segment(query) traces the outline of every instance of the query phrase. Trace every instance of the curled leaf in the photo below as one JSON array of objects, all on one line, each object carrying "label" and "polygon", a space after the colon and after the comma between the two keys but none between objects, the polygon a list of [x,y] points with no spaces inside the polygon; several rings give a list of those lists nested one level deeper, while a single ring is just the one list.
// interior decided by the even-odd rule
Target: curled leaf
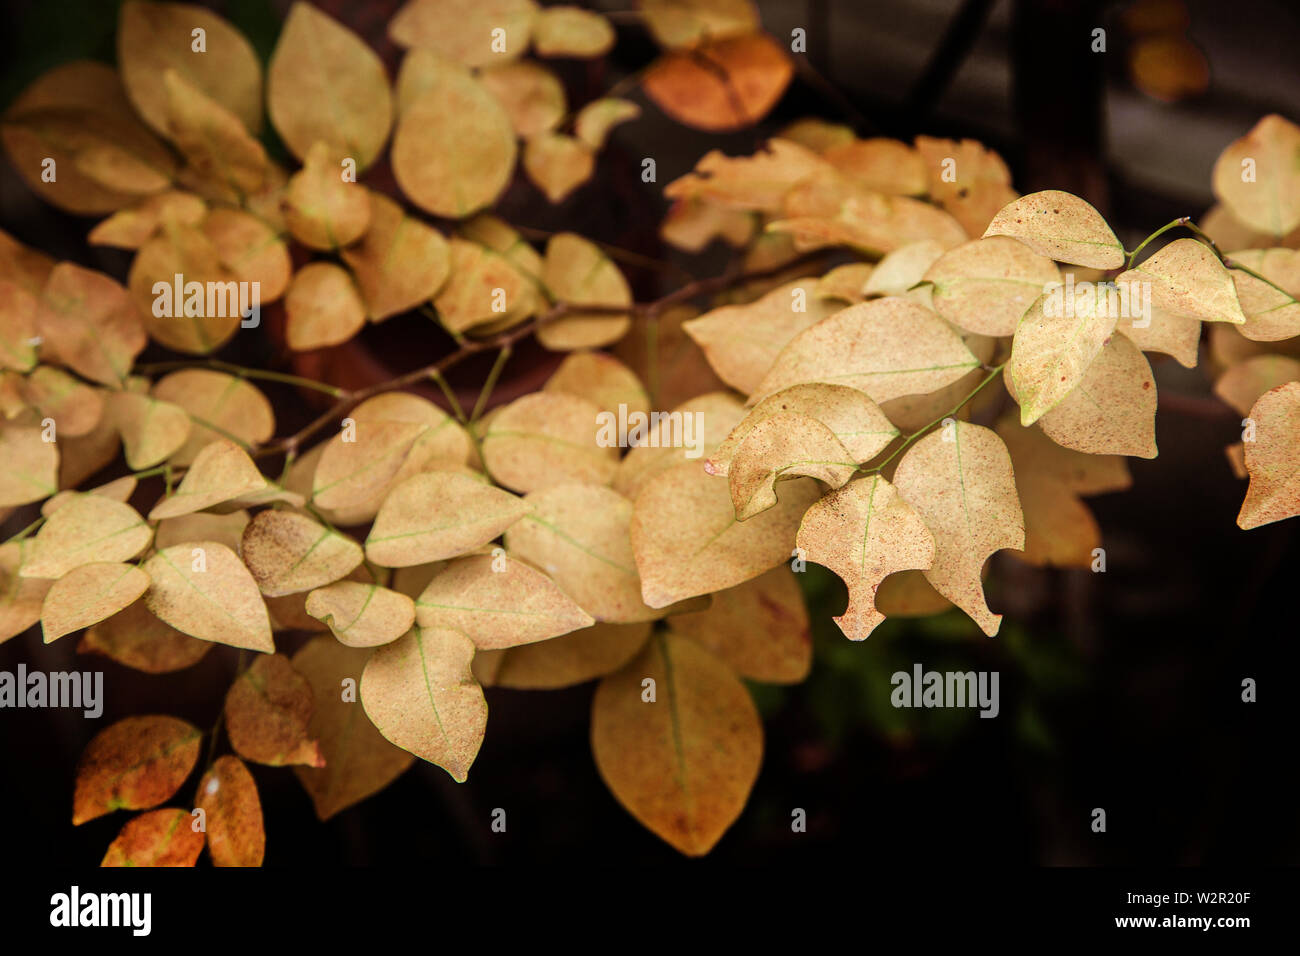
[{"label": "curled leaf", "polygon": [[399,638],[413,626],[415,618],[414,601],[407,595],[375,585],[354,581],[339,581],[308,593],[305,608],[307,613],[327,624],[333,633],[343,644],[354,647],[371,647],[389,643]]},{"label": "curled leaf", "polygon": [[817,478],[833,489],[843,486],[858,469],[854,458],[827,426],[814,418],[799,414],[782,412],[763,419],[753,426],[739,444],[729,467],[729,487],[738,520],[746,520],[777,504],[776,481],[800,476]]}]

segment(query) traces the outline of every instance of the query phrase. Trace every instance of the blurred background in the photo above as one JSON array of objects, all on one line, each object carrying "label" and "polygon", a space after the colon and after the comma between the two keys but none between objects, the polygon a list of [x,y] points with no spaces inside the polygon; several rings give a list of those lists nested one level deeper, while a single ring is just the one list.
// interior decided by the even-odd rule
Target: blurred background
[{"label": "blurred background", "polygon": [[[767,734],[763,768],[745,812],[708,859],[724,863],[855,858],[866,867],[932,861],[937,865],[1287,863],[1300,862],[1300,829],[1292,786],[1300,623],[1290,601],[1300,580],[1300,540],[1295,519],[1243,533],[1234,524],[1246,485],[1233,477],[1221,449],[1241,437],[1238,416],[1211,396],[1205,373],[1150,354],[1161,396],[1155,461],[1131,460],[1132,489],[1088,501],[1103,531],[1107,573],[1029,568],[1004,552],[991,563],[989,604],[1006,615],[1000,636],[988,640],[959,611],[921,620],[889,619],[864,645],[846,642],[831,621],[847,600],[838,579],[812,564],[802,577],[813,621],[815,660],[810,680],[795,687],[754,686]],[[497,209],[510,223],[540,231],[570,229],[644,256],[621,262],[639,300],[653,299],[693,276],[722,272],[731,253],[716,244],[698,257],[681,254],[659,241],[663,185],[688,170],[707,149],[747,154],[787,122],[809,115],[850,124],[859,135],[974,137],[1005,156],[1018,189],[1067,188],[1097,205],[1129,248],[1160,225],[1211,206],[1210,171],[1220,151],[1270,111],[1300,122],[1300,6],[1292,0],[1195,0],[1135,4],[1049,0],[759,0],[765,27],[780,39],[805,28],[809,54],[784,99],[758,128],[711,135],[676,125],[642,97],[643,117],[617,129],[592,181],[555,207],[519,177]],[[290,770],[253,766],[267,819],[267,865],[573,861],[665,864],[681,857],[626,815],[598,778],[586,736],[593,684],[550,693],[489,689],[490,730],[467,785],[455,785],[440,768],[419,764],[386,791],[321,825]],[[211,727],[235,667],[233,650],[219,646],[193,669],[151,678],[99,658],[76,658],[72,639],[46,647],[36,631],[0,645],[0,669],[103,667],[108,705],[97,723],[59,710],[0,713],[0,806],[10,858],[94,865],[122,823],[119,815],[70,826],[75,761],[93,732],[128,714],[168,712]],[[83,56],[112,62],[118,3],[99,0],[8,0],[0,100],[4,107],[44,69]],[[357,342],[295,360],[299,372],[343,385],[424,365],[452,345],[425,317],[411,314],[368,329]],[[125,277],[129,254],[86,245],[90,222],[41,204],[6,164],[0,184],[0,228],[47,253]],[[963,710],[894,710],[889,675],[917,663],[931,670],[999,670],[1002,714],[993,721]],[[557,63],[571,103],[585,103],[650,62],[657,48],[633,15],[617,14],[618,44],[604,61]],[[317,4],[367,38],[394,74],[401,55],[384,34],[397,0],[326,0]],[[289,5],[283,0],[205,2],[241,29],[265,59]],[[497,402],[536,388],[555,366],[555,355],[523,348],[508,368]],[[274,337],[239,337],[220,355],[243,365],[287,366]],[[270,385],[282,434],[315,412],[307,395]],[[487,367],[466,362],[455,383],[472,403]],[[494,835],[487,824],[494,807],[508,810],[508,833]],[[658,183],[640,182],[641,157],[656,157]],[[807,810],[808,833],[790,833],[790,811]],[[1241,703],[1243,678],[1257,679],[1259,703]],[[1106,808],[1107,833],[1090,832],[1092,808]],[[395,193],[384,162],[366,180]],[[633,8],[624,0],[584,4],[607,13]],[[1105,30],[1106,53],[1091,51],[1096,28]],[[272,156],[287,156],[267,128]],[[292,654],[302,638],[277,639]],[[3,538],[27,523],[13,516]]]}]

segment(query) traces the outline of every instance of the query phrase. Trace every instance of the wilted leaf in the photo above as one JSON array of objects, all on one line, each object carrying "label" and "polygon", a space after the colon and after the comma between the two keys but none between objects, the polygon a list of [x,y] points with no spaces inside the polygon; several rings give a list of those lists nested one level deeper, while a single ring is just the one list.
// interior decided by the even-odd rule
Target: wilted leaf
[{"label": "wilted leaf", "polygon": [[201,660],[211,648],[211,644],[186,635],[160,620],[149,611],[144,600],[137,600],[118,613],[89,627],[77,648],[78,652],[99,654],[130,668],[151,674],[171,673],[191,666]]},{"label": "wilted leaf", "polygon": [[255,781],[245,765],[237,757],[226,755],[217,759],[200,781],[195,800],[195,807],[203,809],[205,814],[207,843],[215,867],[257,867],[262,865],[265,848],[265,834],[261,805]]},{"label": "wilted leaf", "polygon": [[187,867],[194,866],[204,846],[205,837],[204,832],[193,830],[191,813],[179,808],[163,808],[139,815],[126,823],[117,837],[110,845],[101,863],[100,867]]},{"label": "wilted leaf", "polygon": [[960,244],[967,238],[960,224],[947,213],[919,200],[873,191],[836,171],[829,176],[810,180],[795,187],[782,200],[783,219],[768,224],[768,232],[789,233],[798,251],[846,245],[873,255],[884,254],[914,242],[933,239],[946,249]]},{"label": "wilted leaf", "polygon": [[191,226],[199,225],[207,213],[207,205],[200,197],[183,191],[168,191],[144,198],[137,204],[117,212],[94,227],[88,235],[90,244],[104,245],[127,249],[136,249],[161,232],[168,221]]},{"label": "wilted leaf", "polygon": [[437,230],[407,216],[399,205],[381,194],[370,192],[370,226],[358,244],[341,252],[342,257],[353,272],[366,303],[369,317],[376,321],[407,311],[432,298],[448,277],[449,255],[446,241]]},{"label": "wilted leaf", "polygon": [[[165,72],[172,69],[183,75],[194,87],[235,115],[252,134],[260,132],[262,115],[262,71],[258,56],[246,38],[225,19],[198,5],[179,3],[159,3],[130,0],[121,7],[117,38],[117,58],[125,91],[143,120],[163,135],[168,132],[166,93],[160,81]],[[203,30],[205,50],[194,51],[193,30]]]},{"label": "wilted leaf", "polygon": [[140,316],[126,290],[106,275],[63,261],[52,269],[42,295],[37,315],[37,325],[44,339],[42,347],[49,350],[59,361],[85,377],[106,385],[120,386],[147,340]]},{"label": "wilted leaf", "polygon": [[728,588],[758,576],[790,556],[800,517],[820,494],[814,481],[796,479],[782,484],[777,505],[748,520],[738,522],[727,484],[707,474],[696,462],[663,469],[646,480],[635,499],[631,535],[638,570],[642,579],[642,598],[648,606],[661,608],[683,599]]},{"label": "wilted leaf", "polygon": [[918,136],[915,145],[924,162],[929,180],[930,198],[958,220],[971,238],[980,238],[998,211],[1018,197],[1011,187],[1010,171],[1000,156],[976,141],[966,139],[959,141]]},{"label": "wilted leaf", "polygon": [[1120,268],[1125,262],[1125,249],[1096,209],[1078,197],[1062,191],[1047,190],[1022,197],[1004,207],[996,214],[984,233],[985,237],[999,235],[1015,237],[1038,254],[1064,262],[1100,269]]},{"label": "wilted leaf", "polygon": [[434,87],[415,96],[399,115],[391,151],[392,170],[402,192],[414,203],[431,214],[451,218],[463,218],[493,203],[508,184],[515,164],[517,150],[512,122],[504,107],[476,77],[453,66],[443,65]]},{"label": "wilted leaf", "polygon": [[136,470],[147,469],[165,460],[184,445],[190,435],[191,421],[186,411],[178,406],[146,394],[118,390],[108,395],[105,411],[105,418],[116,427],[122,439],[128,466]]},{"label": "wilted leaf", "polygon": [[308,729],[309,736],[318,740],[326,762],[322,769],[295,766],[294,772],[313,801],[318,818],[324,820],[387,786],[413,763],[414,757],[389,743],[371,724],[355,694],[371,651],[345,647],[332,637],[327,636],[307,642],[293,657],[294,666],[311,684],[314,706]]},{"label": "wilted leaf", "polygon": [[756,228],[756,219],[750,212],[714,205],[694,198],[676,201],[670,208],[660,226],[660,237],[674,247],[690,252],[700,252],[717,237],[737,248],[745,246],[753,236]]},{"label": "wilted leaf", "polygon": [[3,423],[0,427],[0,461],[5,461],[5,468],[0,473],[0,507],[14,506],[40,500],[54,494],[58,489],[59,452],[57,443],[44,441],[42,437],[43,429],[36,427],[24,427]]},{"label": "wilted leaf", "polygon": [[759,399],[796,384],[816,382],[846,385],[863,390],[877,403],[908,394],[924,394],[953,382],[980,364],[955,331],[935,314],[905,299],[892,297],[856,304],[840,311],[796,336],[781,352],[750,398]]},{"label": "wilted leaf", "polygon": [[597,624],[550,640],[493,651],[478,651],[473,662],[474,672],[483,685],[528,690],[544,690],[568,687],[601,677],[618,670],[635,656],[650,636],[652,626],[648,621],[632,624]]},{"label": "wilted leaf", "polygon": [[755,391],[781,352],[797,335],[837,312],[838,304],[815,296],[815,281],[799,280],[781,285],[750,304],[722,306],[684,323],[682,327],[703,350],[715,372],[728,384],[747,394]]},{"label": "wilted leaf", "polygon": [[[161,233],[141,246],[131,266],[128,282],[134,306],[143,317],[150,337],[168,348],[192,354],[207,354],[228,341],[241,324],[237,279],[233,271],[223,264],[214,242],[199,228],[169,221]],[[182,275],[185,284],[198,283],[188,294],[183,286],[178,296],[174,291],[175,275]],[[157,294],[154,288],[160,284],[168,288],[167,292]]]},{"label": "wilted leaf", "polygon": [[802,519],[796,542],[810,561],[826,566],[843,579],[849,590],[849,604],[844,614],[834,619],[850,640],[865,640],[886,617],[875,606],[875,593],[886,576],[907,569],[930,570],[936,560],[936,540],[920,516],[887,480],[876,474],[857,479],[812,505]]},{"label": "wilted leaf", "polygon": [[924,573],[934,588],[967,613],[990,637],[997,633],[1002,617],[987,608],[980,576],[985,560],[998,549],[1024,549],[1024,520],[1017,494],[1011,459],[1001,439],[992,430],[958,420],[918,440],[902,457],[895,472],[894,484],[899,494],[918,513],[935,538],[934,565]]},{"label": "wilted leaf", "polygon": [[[593,701],[591,734],[593,755],[602,777],[618,801],[645,826],[686,855],[701,856],[708,852],[739,815],[758,774],[762,753],[762,729],[758,714],[743,684],[727,666],[691,640],[671,634],[655,636],[637,659],[599,684]],[[657,698],[649,703],[642,701],[643,680],[653,679]]]},{"label": "wilted leaf", "polygon": [[[1153,458],[1157,455],[1154,431],[1157,391],[1150,366],[1138,348],[1123,335],[1112,336],[1076,386],[1058,405],[1038,420],[1043,432],[1060,445],[1089,454],[1111,454]],[[1014,396],[1014,386],[1010,379],[1005,379]]]},{"label": "wilted leaf", "polygon": [[523,396],[504,408],[493,417],[482,444],[484,461],[494,480],[510,489],[525,493],[568,481],[609,484],[618,466],[618,447],[602,447],[598,442],[601,412],[592,402],[571,395],[542,392]]},{"label": "wilted leaf", "polygon": [[523,165],[528,177],[546,196],[551,203],[560,203],[576,189],[589,180],[594,170],[595,156],[593,148],[574,137],[552,132],[543,132],[528,139],[525,145]]},{"label": "wilted leaf", "polygon": [[448,629],[417,627],[395,642],[378,649],[366,664],[361,685],[361,696],[367,715],[388,741],[446,770],[457,782],[464,782],[482,743],[487,719],[487,706],[480,686],[471,673],[470,664],[476,645],[464,634]]},{"label": "wilted leaf", "polygon": [[269,402],[259,389],[245,379],[206,369],[185,369],[166,375],[154,384],[152,391],[154,397],[181,407],[191,418],[190,434],[185,444],[171,456],[170,463],[179,466],[189,466],[205,446],[225,437],[207,426],[211,424],[253,446],[269,439],[274,433],[275,419]]},{"label": "wilted leaf", "polygon": [[744,678],[766,683],[789,684],[801,682],[807,677],[812,661],[812,647],[809,620],[800,588],[788,567],[778,567],[746,583],[714,593],[710,607],[706,610],[675,615],[670,619],[671,631],[698,641]]},{"label": "wilted leaf", "polygon": [[535,308],[538,300],[534,281],[513,263],[509,257],[476,242],[454,237],[449,242],[451,265],[449,276],[433,302],[443,327],[455,335],[510,316],[521,320]]},{"label": "wilted leaf", "polygon": [[825,160],[845,175],[872,190],[892,195],[920,196],[927,192],[928,182],[925,167],[919,154],[905,143],[886,138],[871,138],[864,140],[855,140],[826,148],[821,154]]},{"label": "wilted leaf", "polygon": [[286,335],[290,349],[299,351],[333,346],[348,341],[366,324],[366,307],[357,288],[348,272],[335,263],[313,261],[294,274],[286,296],[285,307],[287,318]]},{"label": "wilted leaf", "polygon": [[[1213,171],[1212,182],[1215,195],[1237,220],[1249,227],[1279,239],[1300,225],[1300,128],[1277,114],[1271,114],[1261,119],[1247,135],[1229,145],[1218,158]],[[1246,176],[1248,166],[1252,175]]]},{"label": "wilted leaf", "polygon": [[526,502],[508,493],[462,474],[449,471],[434,471],[409,477],[390,492],[381,507],[365,544],[367,558],[377,564],[389,567],[414,566],[461,555],[493,540],[531,509]]},{"label": "wilted leaf", "polygon": [[1168,244],[1136,267],[1121,274],[1116,280],[1117,285],[1136,282],[1146,283],[1150,290],[1150,301],[1153,306],[1181,316],[1188,316],[1204,321],[1243,324],[1246,320],[1238,301],[1232,278],[1216,256],[1205,244],[1193,239],[1180,239]]},{"label": "wilted leaf", "polygon": [[327,624],[338,640],[351,647],[372,647],[392,642],[410,630],[415,620],[414,601],[406,595],[376,585],[352,581],[339,581],[308,593],[305,608],[307,613]]},{"label": "wilted leaf", "polygon": [[41,612],[44,640],[47,644],[71,632],[87,627],[115,614],[138,599],[149,586],[149,577],[137,567],[118,563],[92,563],[77,566],[54,582],[46,593]]},{"label": "wilted leaf", "polygon": [[225,723],[231,745],[239,755],[254,762],[276,766],[299,764],[315,767],[324,766],[324,758],[316,741],[309,736],[308,725],[312,712],[313,698],[310,684],[293,666],[288,657],[280,654],[259,655],[236,680],[227,694],[224,707]]},{"label": "wilted leaf", "polygon": [[[546,575],[521,562],[488,555],[472,555],[455,559],[432,579],[416,601],[417,624],[422,628],[451,629],[467,634],[479,649],[495,649],[549,639],[590,625],[595,622]],[[494,571],[494,563],[504,569]]]},{"label": "wilted leaf", "polygon": [[387,137],[392,120],[392,96],[384,66],[378,57],[357,34],[308,2],[293,3],[268,66],[267,105],[271,121],[288,149],[300,159],[305,159],[316,141],[326,142],[334,162],[353,158],[358,171],[370,166],[379,153]]},{"label": "wilted leaf", "polygon": [[729,489],[738,520],[747,520],[777,504],[776,482],[798,476],[812,477],[824,482],[833,489],[843,486],[857,470],[855,458],[828,427],[816,419],[798,413],[780,412],[758,421],[739,443],[729,467]]},{"label": "wilted leaf", "polygon": [[167,716],[140,716],[122,719],[95,735],[84,750],[78,763],[74,796],[73,823],[78,825],[118,809],[144,809],[156,806],[171,797],[190,774],[198,758],[201,735],[197,728],[178,718]]},{"label": "wilted leaf", "polygon": [[343,578],[363,561],[362,548],[349,537],[326,528],[306,516],[288,511],[267,510],[256,514],[243,532],[240,553],[263,594],[274,597],[311,590]]},{"label": "wilted leaf", "polygon": [[981,334],[996,336],[1013,335],[1022,316],[1038,297],[1061,280],[1059,269],[1051,259],[1036,254],[1018,240],[1000,235],[972,241],[947,252],[929,267],[923,278],[933,284],[933,308],[944,318],[964,329]]},{"label": "wilted leaf", "polygon": [[1236,524],[1245,530],[1254,528],[1300,514],[1300,447],[1295,439],[1300,432],[1300,382],[1291,382],[1273,389],[1260,397],[1248,415],[1256,424],[1256,440],[1244,443],[1245,466],[1250,476],[1250,483]]},{"label": "wilted leaf", "polygon": [[1168,354],[1185,367],[1191,368],[1197,365],[1202,327],[1200,320],[1189,316],[1180,315],[1153,307],[1148,316],[1137,315],[1128,317],[1120,316],[1116,329],[1144,351],[1154,351]]},{"label": "wilted leaf", "polygon": [[132,506],[101,495],[85,493],[76,495],[50,514],[36,536],[22,571],[23,576],[59,578],[77,566],[95,562],[124,562],[141,553],[152,540],[152,531]]},{"label": "wilted leaf", "polygon": [[[426,49],[470,67],[518,57],[527,50],[530,33],[538,8],[534,0],[409,0],[389,22],[388,36],[398,46]],[[494,43],[497,28],[503,31],[504,51],[498,50]]]},{"label": "wilted leaf", "polygon": [[225,439],[218,439],[201,450],[173,493],[158,503],[150,512],[149,519],[153,521],[189,514],[265,488],[268,483],[247,454],[237,444]]},{"label": "wilted leaf", "polygon": [[927,239],[902,245],[882,258],[862,288],[864,296],[902,296],[921,281],[931,266],[945,254],[946,247],[937,240]]},{"label": "wilted leaf", "polygon": [[258,651],[273,652],[274,646],[265,603],[249,571],[232,550],[216,541],[199,541],[175,545],[160,550],[143,565],[153,582],[145,598],[149,610],[166,623],[187,634],[205,640]]}]

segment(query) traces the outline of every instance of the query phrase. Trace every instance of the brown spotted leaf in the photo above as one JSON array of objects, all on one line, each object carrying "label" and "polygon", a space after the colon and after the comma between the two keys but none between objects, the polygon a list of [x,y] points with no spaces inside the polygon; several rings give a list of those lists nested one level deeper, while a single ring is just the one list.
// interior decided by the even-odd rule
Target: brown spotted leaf
[{"label": "brown spotted leaf", "polygon": [[254,779],[245,764],[236,757],[227,755],[217,759],[200,781],[195,800],[195,807],[203,810],[205,815],[207,844],[215,867],[257,867],[262,865],[265,849],[265,834],[261,804]]},{"label": "brown spotted leaf", "polygon": [[164,808],[141,814],[129,821],[110,845],[101,863],[100,867],[185,867],[194,866],[203,848],[205,839],[204,832],[193,829],[194,817],[184,809]]},{"label": "brown spotted leaf", "polygon": [[1251,410],[1249,417],[1256,424],[1255,441],[1244,442],[1244,459],[1250,482],[1237,522],[1242,529],[1251,529],[1300,514],[1300,445],[1296,442],[1300,431],[1300,382],[1290,382],[1271,390],[1260,397]]},{"label": "brown spotted leaf", "polygon": [[293,666],[289,658],[279,653],[257,656],[249,668],[238,677],[227,693],[224,709],[226,727],[232,747],[243,757],[254,762],[276,766],[300,764],[315,767],[324,766],[324,758],[316,741],[309,736],[308,727],[313,705],[311,685]]},{"label": "brown spotted leaf", "polygon": [[179,544],[159,550],[143,567],[153,581],[145,598],[149,610],[159,618],[182,632],[203,640],[270,653],[274,648],[266,605],[251,574],[232,550],[223,544],[210,540]]},{"label": "brown spotted leaf", "polygon": [[325,527],[305,515],[281,510],[267,510],[258,513],[245,528],[242,536],[240,554],[263,594],[275,597],[312,590],[343,578],[360,565],[364,557],[361,547],[350,537]]},{"label": "brown spotted leaf", "polygon": [[96,734],[83,751],[77,767],[73,814],[74,826],[119,809],[145,809],[159,805],[175,793],[193,769],[199,754],[201,735],[198,729],[185,721],[169,716],[139,716],[122,719]]}]

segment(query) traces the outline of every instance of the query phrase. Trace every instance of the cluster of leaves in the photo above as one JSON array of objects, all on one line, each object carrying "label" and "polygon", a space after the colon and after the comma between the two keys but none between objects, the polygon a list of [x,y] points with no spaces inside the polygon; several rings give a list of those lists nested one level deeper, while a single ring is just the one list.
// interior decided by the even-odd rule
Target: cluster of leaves
[{"label": "cluster of leaves", "polygon": [[[393,89],[377,57],[350,30],[303,2],[293,6],[266,72],[230,24],[195,6],[131,1],[122,7],[118,68],[75,62],[40,77],[6,114],[2,136],[14,166],[54,205],[104,218],[89,240],[135,251],[127,283],[0,238],[0,509],[40,504],[40,518],[0,548],[0,640],[40,623],[47,643],[82,630],[80,649],[155,675],[192,666],[216,643],[256,652],[228,692],[222,719],[233,754],[208,760],[193,803],[206,817],[206,840],[169,801],[197,766],[203,732],[174,716],[128,717],[93,738],[79,766],[73,822],[135,808],[105,864],[193,864],[205,845],[217,865],[257,865],[265,842],[257,790],[244,762],[293,767],[324,819],[388,785],[419,756],[464,781],[487,727],[484,686],[545,690],[598,679],[590,732],[596,764],[612,792],[640,822],[686,854],[705,854],[741,813],[762,761],[762,727],[745,682],[798,683],[811,667],[808,617],[788,561],[825,564],[849,586],[842,633],[862,641],[885,617],[962,609],[990,636],[1000,627],[982,589],[987,558],[1006,548],[1031,565],[1088,566],[1101,534],[1082,497],[1127,487],[1125,456],[1154,457],[1156,391],[1146,351],[1195,365],[1205,322],[1222,395],[1255,423],[1243,450],[1229,454],[1252,479],[1239,523],[1248,528],[1299,512],[1300,129],[1272,116],[1224,153],[1214,179],[1222,205],[1192,233],[1138,261],[1087,202],[1059,191],[1017,197],[1002,159],[974,141],[858,139],[850,129],[813,118],[793,124],[751,157],[711,153],[663,192],[674,202],[660,228],[666,242],[693,251],[718,238],[737,248],[738,268],[640,304],[604,249],[574,233],[557,234],[539,251],[488,209],[513,177],[519,138],[525,174],[554,202],[587,179],[611,125],[637,115],[632,101],[607,96],[570,115],[553,75],[522,55],[596,57],[614,36],[599,15],[518,0],[413,0],[390,23],[390,37],[409,49]],[[422,307],[461,347],[412,374],[355,392],[204,358],[240,331],[240,314],[155,314],[154,283],[259,281],[263,303],[284,297],[289,350],[346,342],[365,324]],[[639,77],[646,95],[675,118],[707,130],[753,124],[789,83],[791,62],[745,0],[642,0],[641,13],[666,52]],[[1086,306],[1061,317],[1048,306],[1064,281],[1149,282],[1154,311],[1149,325]],[[567,357],[541,390],[486,411],[512,345],[528,334]],[[281,437],[258,378],[287,379],[330,393],[338,403],[299,432]],[[410,389],[486,349],[499,359],[469,415],[447,391],[451,414]],[[388,157],[404,197],[447,223],[442,229],[345,174],[374,165],[391,136]],[[602,437],[602,412],[621,419],[667,407],[675,412],[640,429],[626,453]],[[264,98],[273,127],[302,167],[283,171],[257,140]],[[136,362],[148,341],[194,357],[165,374]],[[83,491],[122,452],[129,473]],[[312,635],[290,658],[275,643],[294,632]],[[683,423],[699,423],[697,447],[682,447]],[[206,30],[206,53],[192,51],[194,28]],[[295,270],[290,246],[316,257]]]}]

